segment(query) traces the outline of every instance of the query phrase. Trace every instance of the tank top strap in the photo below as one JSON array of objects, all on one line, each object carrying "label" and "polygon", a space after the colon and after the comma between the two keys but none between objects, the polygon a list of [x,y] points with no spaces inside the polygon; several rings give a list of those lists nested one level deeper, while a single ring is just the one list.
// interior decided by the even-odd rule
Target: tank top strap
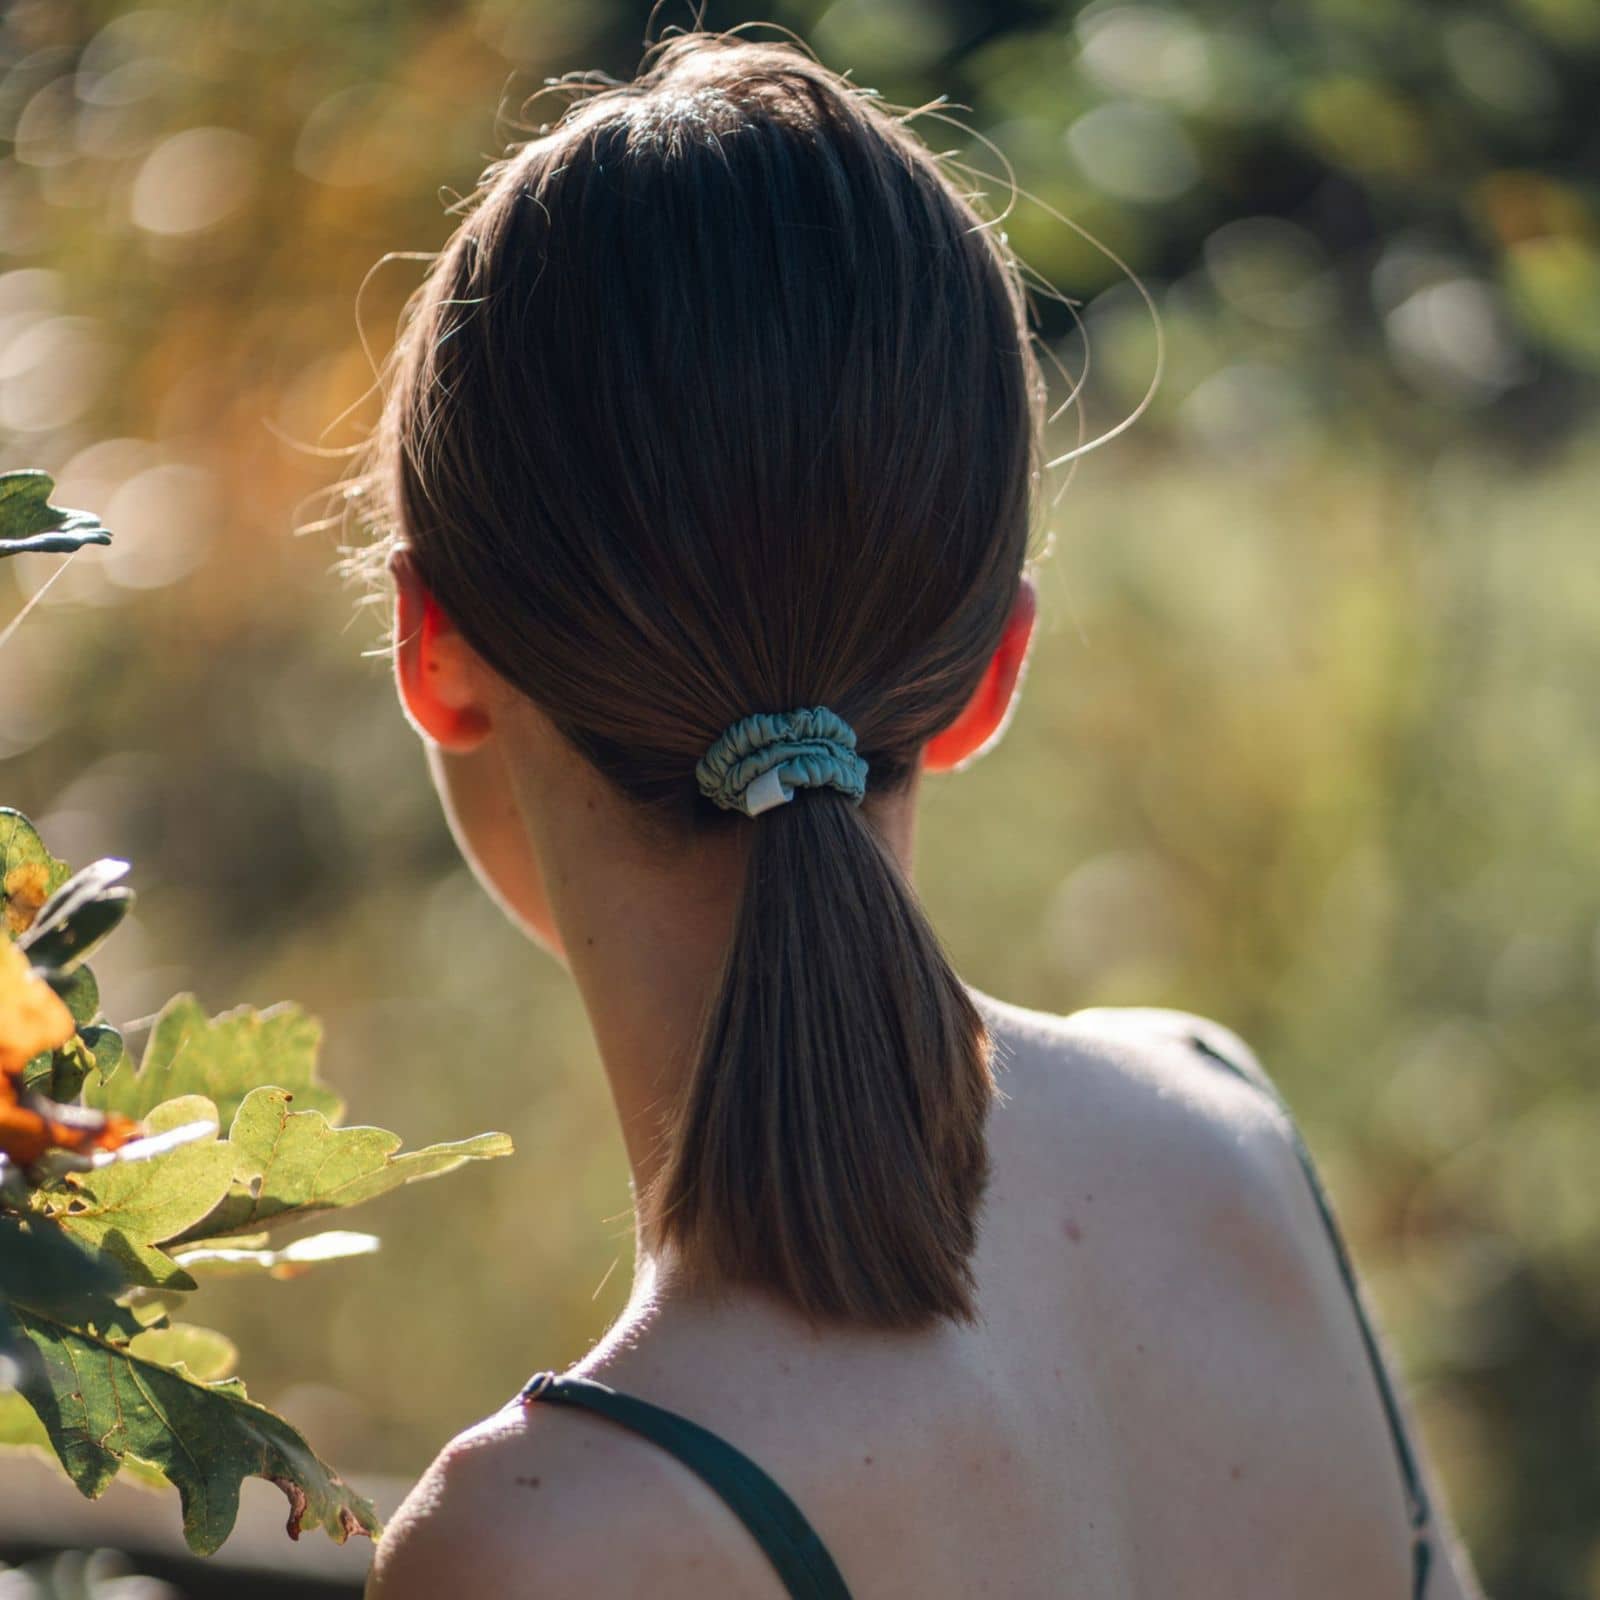
[{"label": "tank top strap", "polygon": [[541,1372],[532,1377],[518,1395],[522,1404],[549,1403],[584,1409],[641,1435],[668,1452],[703,1480],[728,1506],[750,1532],[795,1600],[850,1600],[849,1591],[825,1546],[790,1497],[753,1461],[713,1432],[675,1413],[592,1380]]},{"label": "tank top strap", "polygon": [[1310,1152],[1285,1101],[1268,1075],[1253,1062],[1240,1062],[1195,1031],[1187,1034],[1190,1044],[1266,1096],[1283,1114],[1339,1273],[1351,1303],[1388,1426],[1401,1477],[1413,1539],[1412,1600],[1424,1600],[1432,1556],[1430,1507],[1400,1407],[1343,1235]]}]

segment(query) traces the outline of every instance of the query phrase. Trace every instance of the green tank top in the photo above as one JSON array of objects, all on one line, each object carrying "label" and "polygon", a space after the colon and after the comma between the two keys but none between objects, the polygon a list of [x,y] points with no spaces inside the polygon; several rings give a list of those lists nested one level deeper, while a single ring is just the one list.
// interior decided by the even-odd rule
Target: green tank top
[{"label": "green tank top", "polygon": [[[707,1429],[675,1413],[592,1380],[542,1372],[531,1378],[518,1397],[524,1403],[552,1403],[586,1410],[636,1432],[674,1456],[718,1494],[756,1540],[794,1600],[850,1600],[850,1592],[824,1544],[792,1500],[753,1460]],[[1396,1452],[1413,1540],[1411,1600],[1424,1600],[1432,1556],[1429,1505],[1395,1394],[1339,1228],[1309,1152],[1290,1117],[1298,1155],[1356,1317]],[[1288,1116],[1287,1107],[1266,1075],[1223,1054],[1199,1035],[1189,1034],[1189,1043],[1267,1096]]]},{"label": "green tank top", "polygon": [[756,1463],[714,1433],[676,1414],[592,1380],[539,1373],[521,1391],[520,1400],[580,1407],[627,1427],[662,1447],[703,1479],[740,1519],[770,1560],[790,1595],[805,1600],[849,1600],[849,1592],[828,1551],[793,1501]]}]

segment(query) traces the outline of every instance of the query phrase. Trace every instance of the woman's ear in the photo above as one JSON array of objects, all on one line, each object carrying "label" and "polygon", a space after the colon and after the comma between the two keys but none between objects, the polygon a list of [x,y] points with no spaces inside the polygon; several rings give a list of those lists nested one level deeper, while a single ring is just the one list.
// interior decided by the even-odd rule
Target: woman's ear
[{"label": "woman's ear", "polygon": [[1037,594],[1030,579],[1022,577],[999,642],[981,680],[967,704],[952,723],[935,736],[924,747],[922,765],[927,772],[951,771],[970,761],[998,740],[1009,720],[1032,637],[1037,608]]},{"label": "woman's ear", "polygon": [[489,734],[491,723],[486,702],[483,664],[423,583],[407,551],[398,549],[388,562],[396,592],[394,661],[397,690],[406,715],[420,735],[446,751],[460,754],[478,747]]},{"label": "woman's ear", "polygon": [[466,862],[491,898],[520,930],[563,960],[562,940],[550,911],[543,881],[508,773],[505,735],[514,724],[507,714],[495,730],[489,707],[506,708],[514,697],[467,643],[423,583],[407,551],[397,550],[388,563],[396,588],[394,663],[397,686],[406,715],[424,741],[428,763],[450,830]]}]

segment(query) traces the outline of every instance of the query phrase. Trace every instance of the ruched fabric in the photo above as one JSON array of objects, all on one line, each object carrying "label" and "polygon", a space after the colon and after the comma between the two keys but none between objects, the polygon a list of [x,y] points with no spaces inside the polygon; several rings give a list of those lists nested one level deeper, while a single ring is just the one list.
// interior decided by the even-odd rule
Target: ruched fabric
[{"label": "ruched fabric", "polygon": [[868,763],[856,753],[856,736],[848,724],[824,706],[783,713],[756,713],[727,728],[697,765],[696,776],[701,793],[723,809],[738,810],[752,816],[791,799],[799,788],[832,788],[859,804],[865,793]]}]

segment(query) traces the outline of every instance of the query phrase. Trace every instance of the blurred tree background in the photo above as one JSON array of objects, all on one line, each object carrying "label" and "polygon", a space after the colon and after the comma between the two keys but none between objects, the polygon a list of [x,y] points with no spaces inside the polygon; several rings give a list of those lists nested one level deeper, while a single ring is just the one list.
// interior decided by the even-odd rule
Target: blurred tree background
[{"label": "blurred tree background", "polygon": [[[962,971],[1022,1004],[1165,1004],[1209,1012],[1249,1038],[1296,1106],[1408,1375],[1424,1428],[1484,1580],[1518,1600],[1600,1595],[1600,7],[1593,0],[779,0],[760,12],[711,5],[714,28],[759,18],[799,29],[830,66],[919,105],[944,93],[1013,163],[1019,184],[1117,252],[1158,304],[1166,375],[1150,413],[1110,446],[1052,474],[1046,620],[1024,704],[1005,745],[970,773],[929,785],[920,875]],[[360,326],[376,354],[421,266],[541,81],[573,67],[628,75],[647,14],[624,0],[12,0],[0,20],[0,463],[56,473],[59,501],[95,509],[118,543],[0,569],[0,625],[49,583],[0,656],[0,792],[75,862],[126,855],[141,897],[134,923],[95,961],[109,1015],[192,988],[209,1008],[293,998],[328,1028],[326,1068],[358,1119],[421,1140],[504,1126],[519,1157],[386,1202],[385,1253],[337,1279],[296,1283],[294,1317],[254,1321],[258,1295],[208,1289],[255,1391],[342,1466],[408,1474],[529,1372],[578,1357],[619,1308],[630,1275],[626,1168],[591,1042],[566,979],[498,920],[452,852],[414,742],[391,704],[379,617],[332,577],[336,527],[295,535],[375,414]],[[1085,425],[1104,433],[1139,401],[1156,355],[1145,303],[1114,264],[1040,205],[1018,200],[1006,231],[1040,276],[1076,305],[1041,299],[1041,328],[1071,372],[1092,356]],[[931,117],[935,145],[1002,177],[995,155]]]}]

